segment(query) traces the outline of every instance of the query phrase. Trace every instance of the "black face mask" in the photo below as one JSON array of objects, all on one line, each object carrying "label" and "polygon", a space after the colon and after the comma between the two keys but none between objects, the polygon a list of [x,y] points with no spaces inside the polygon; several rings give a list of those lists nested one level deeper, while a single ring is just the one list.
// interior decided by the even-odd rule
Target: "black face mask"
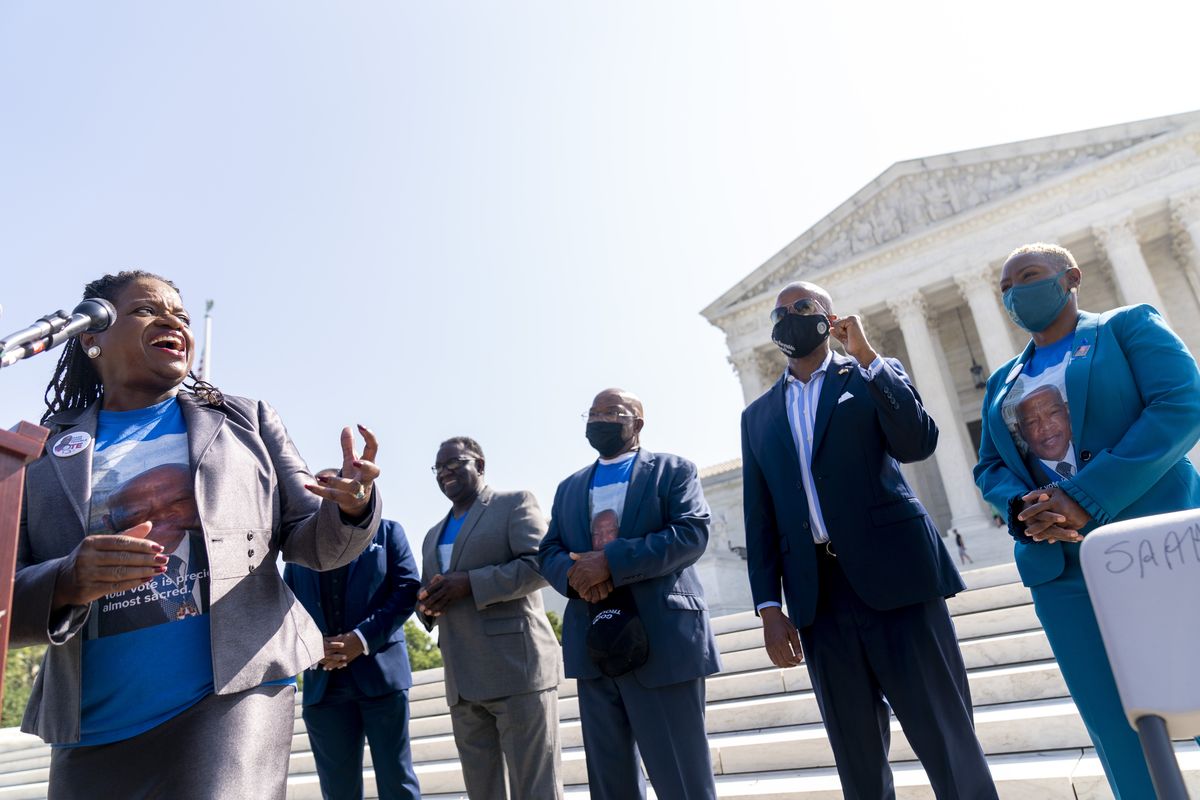
[{"label": "black face mask", "polygon": [[586,437],[589,443],[599,454],[603,458],[610,458],[618,454],[625,449],[628,441],[625,435],[625,424],[617,422],[589,421],[586,425]]},{"label": "black face mask", "polygon": [[823,315],[804,315],[789,313],[773,326],[772,340],[788,358],[801,358],[810,354],[828,338],[830,328],[828,318]]}]

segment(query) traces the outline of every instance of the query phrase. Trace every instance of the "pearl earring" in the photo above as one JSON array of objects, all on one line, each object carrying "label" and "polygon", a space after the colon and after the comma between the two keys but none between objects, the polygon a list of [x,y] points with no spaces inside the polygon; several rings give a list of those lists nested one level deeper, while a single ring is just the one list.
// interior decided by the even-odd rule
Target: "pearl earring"
[{"label": "pearl earring", "polygon": [[86,353],[89,358],[94,359],[100,356],[101,352],[101,348],[97,345],[92,346],[87,348]]}]

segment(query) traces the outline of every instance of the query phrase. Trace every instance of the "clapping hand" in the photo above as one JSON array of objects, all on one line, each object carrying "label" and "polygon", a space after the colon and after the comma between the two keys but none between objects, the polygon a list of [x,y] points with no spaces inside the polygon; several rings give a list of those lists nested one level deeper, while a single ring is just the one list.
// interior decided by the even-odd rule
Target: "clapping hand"
[{"label": "clapping hand", "polygon": [[361,456],[356,456],[354,452],[354,435],[348,426],[341,431],[341,445],[343,461],[340,477],[317,477],[318,485],[306,485],[306,489],[318,496],[336,503],[344,516],[350,519],[362,519],[371,503],[373,484],[381,472],[374,462],[378,449],[378,443],[373,433],[361,424],[357,428],[364,438],[364,446]]}]

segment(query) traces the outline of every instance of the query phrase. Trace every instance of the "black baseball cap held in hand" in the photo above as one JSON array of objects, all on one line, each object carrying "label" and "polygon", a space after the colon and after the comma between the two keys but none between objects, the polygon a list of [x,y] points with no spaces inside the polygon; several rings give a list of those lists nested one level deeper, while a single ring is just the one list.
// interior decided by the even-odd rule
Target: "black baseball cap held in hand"
[{"label": "black baseball cap held in hand", "polygon": [[586,640],[589,655],[604,676],[616,677],[641,667],[648,660],[648,640],[631,591],[628,587],[618,587],[602,602],[589,604],[589,625]]}]

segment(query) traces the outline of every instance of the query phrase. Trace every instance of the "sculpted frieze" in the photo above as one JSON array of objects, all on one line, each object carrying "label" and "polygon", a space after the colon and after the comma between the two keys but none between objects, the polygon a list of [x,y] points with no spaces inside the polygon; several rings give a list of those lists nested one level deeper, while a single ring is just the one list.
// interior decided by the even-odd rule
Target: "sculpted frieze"
[{"label": "sculpted frieze", "polygon": [[741,294],[740,300],[755,297],[784,280],[802,277],[806,274],[839,263],[954,216],[994,201],[1032,185],[1138,144],[1151,137],[1143,136],[975,164],[933,169],[899,176],[858,207],[848,211],[834,223],[841,208],[825,219],[833,224],[825,225],[820,223],[803,236],[812,239],[777,269]]}]

